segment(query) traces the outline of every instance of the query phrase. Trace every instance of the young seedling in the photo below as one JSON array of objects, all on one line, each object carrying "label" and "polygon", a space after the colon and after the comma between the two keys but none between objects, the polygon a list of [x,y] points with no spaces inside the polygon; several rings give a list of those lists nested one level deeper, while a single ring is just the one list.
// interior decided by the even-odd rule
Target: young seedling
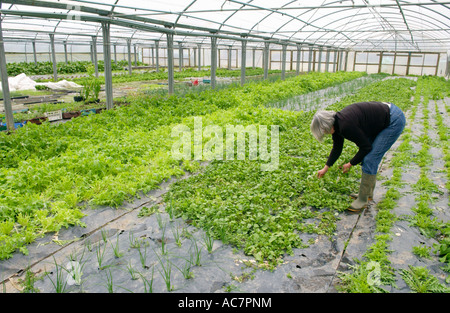
[{"label": "young seedling", "polygon": [[104,247],[102,252],[101,249],[101,244],[99,243],[97,247],[96,253],[97,257],[98,265],[99,265],[99,269],[103,269],[102,264],[104,257],[106,249],[106,244]]},{"label": "young seedling", "polygon": [[114,254],[116,258],[120,258],[124,254],[119,251],[119,235],[117,235],[117,238],[116,243],[114,246],[111,242],[111,245],[113,249]]},{"label": "young seedling", "polygon": [[65,270],[66,270],[68,274],[67,281],[68,285],[72,285],[73,284],[77,285],[81,285],[82,281],[81,279],[83,274],[82,271],[85,265],[88,260],[83,261],[86,247],[85,247],[78,261],[75,252],[69,255],[69,262],[66,266]]},{"label": "young seedling", "polygon": [[170,202],[170,206],[165,210],[168,212],[170,219],[170,221],[173,221],[174,219],[173,201],[171,198]]},{"label": "young seedling", "polygon": [[[114,287],[113,276],[110,269],[109,268],[107,272],[106,270],[106,279],[107,279],[106,283],[106,287],[109,293],[114,293]],[[124,286],[117,285],[117,287],[121,288],[129,292],[133,292],[132,291],[128,289],[123,287]]]},{"label": "young seedling", "polygon": [[149,280],[144,276],[140,273],[139,274],[141,277],[144,283],[145,293],[153,293],[153,284],[154,270],[154,266],[152,269],[151,279]]},{"label": "young seedling", "polygon": [[131,263],[131,260],[127,265],[127,269],[131,276],[132,281],[133,280],[137,280],[138,278],[138,276],[136,275],[141,274],[136,270],[134,269]]},{"label": "young seedling", "polygon": [[79,262],[75,261],[69,261],[65,269],[66,270],[68,274],[67,279],[67,284],[70,285],[74,284],[79,286],[82,282],[82,274],[83,276],[82,270],[85,264],[86,263],[80,264]]},{"label": "young seedling", "polygon": [[[166,288],[169,292],[173,290],[173,287],[171,283],[172,266],[172,262],[167,258],[159,257],[155,250],[155,253],[159,260],[160,266],[161,264],[162,271],[158,270],[166,284]],[[165,262],[163,262],[163,259],[165,259]]]},{"label": "young seedling", "polygon": [[129,235],[129,239],[130,247],[133,248],[138,248],[140,247],[140,243],[139,239],[135,238],[133,232],[130,232]]},{"label": "young seedling", "polygon": [[162,255],[166,255],[167,254],[166,241],[165,234],[166,228],[166,224],[164,224],[162,229],[161,244],[161,249]]},{"label": "young seedling", "polygon": [[164,224],[163,225],[162,215],[158,212],[157,214],[156,212],[156,217],[158,224],[160,228],[163,228]]},{"label": "young seedling", "polygon": [[144,245],[144,251],[141,250],[141,246],[138,247],[138,249],[140,257],[141,264],[143,269],[148,269],[148,266],[146,265],[147,255],[147,247],[148,246]]},{"label": "young seedling", "polygon": [[89,252],[92,252],[92,244],[90,239],[87,239],[86,243],[85,245]]},{"label": "young seedling", "polygon": [[214,241],[214,238],[206,233],[205,232],[202,236],[204,241],[204,244],[208,252],[208,253],[212,253]]},{"label": "young seedling", "polygon": [[[25,279],[22,281],[20,282],[23,284],[24,288],[22,292],[27,293],[39,292],[39,291],[34,285],[37,279],[35,273],[32,272],[34,271],[31,271],[30,267],[28,267],[25,274]],[[3,283],[3,285],[5,289],[5,285]]]},{"label": "young seedling", "polygon": [[56,280],[55,282],[49,277],[49,278],[55,289],[56,293],[63,293],[66,291],[67,281],[68,280],[64,279],[63,272],[63,268],[57,264],[57,263],[54,257],[53,257],[55,265]]},{"label": "young seedling", "polygon": [[191,239],[192,243],[191,249],[192,247],[194,251],[193,250],[195,260],[194,264],[197,266],[201,266],[201,252],[202,248],[201,247],[199,248],[196,240],[193,236]]},{"label": "young seedling", "polygon": [[114,288],[113,279],[113,278],[110,270],[109,269],[106,273],[107,283],[106,281],[106,286],[109,293],[114,293],[113,286]]},{"label": "young seedling", "polygon": [[194,275],[191,271],[191,270],[193,263],[193,255],[191,252],[189,255],[189,259],[185,259],[186,262],[185,263],[183,267],[184,268],[180,268],[174,264],[173,265],[178,268],[178,269],[182,274],[185,279],[190,279],[194,277]]},{"label": "young seedling", "polygon": [[181,248],[182,243],[181,242],[181,234],[179,230],[179,227],[177,226],[173,227],[172,228],[172,233],[174,237],[175,241],[175,242],[179,248],[180,246]]},{"label": "young seedling", "polygon": [[107,242],[108,238],[108,232],[106,230],[102,229],[101,231],[101,235],[104,242],[105,243]]}]

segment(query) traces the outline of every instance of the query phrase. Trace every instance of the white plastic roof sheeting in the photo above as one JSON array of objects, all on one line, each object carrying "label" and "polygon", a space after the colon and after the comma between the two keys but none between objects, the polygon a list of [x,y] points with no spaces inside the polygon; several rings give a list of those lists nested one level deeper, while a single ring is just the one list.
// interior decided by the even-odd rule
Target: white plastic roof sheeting
[{"label": "white plastic roof sheeting", "polygon": [[316,0],[309,1],[271,0],[79,0],[8,0],[1,5],[3,35],[6,41],[24,41],[49,42],[49,33],[54,33],[56,42],[87,43],[91,41],[91,36],[99,36],[100,41],[102,33],[100,21],[111,21],[111,41],[123,44],[125,39],[132,38],[133,44],[146,45],[153,44],[155,40],[166,41],[165,31],[174,32],[174,41],[189,44],[203,43],[210,44],[209,35],[214,34],[218,36],[218,45],[238,45],[242,36],[249,40],[249,45],[262,47],[264,39],[274,42],[285,42],[346,49],[383,51],[433,51],[446,52],[450,50],[450,1],[420,0]]}]

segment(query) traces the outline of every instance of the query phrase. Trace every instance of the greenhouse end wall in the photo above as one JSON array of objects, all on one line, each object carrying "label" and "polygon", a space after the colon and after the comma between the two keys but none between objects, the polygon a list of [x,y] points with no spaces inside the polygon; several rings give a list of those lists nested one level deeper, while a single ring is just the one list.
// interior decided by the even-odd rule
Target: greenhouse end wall
[{"label": "greenhouse end wall", "polygon": [[[351,51],[342,53],[331,51],[328,57],[325,51],[314,50],[311,54],[309,50],[302,50],[300,54],[300,72],[308,72],[311,57],[311,70],[324,72],[328,71],[333,72],[337,70],[356,71],[362,71],[371,74],[380,72],[395,75],[426,75],[449,76],[449,57],[448,53],[426,52],[419,53],[415,52]],[[233,47],[230,53],[225,49],[218,48],[218,68],[240,69],[241,50]],[[134,63],[135,59],[152,67],[156,65],[155,48],[141,47],[136,49],[136,54],[132,51],[130,60]],[[263,67],[263,49],[248,48],[246,55],[246,67]],[[186,47],[183,50],[183,67],[198,67],[198,48]],[[6,52],[6,63],[21,62],[34,62],[34,56],[32,51],[22,52]],[[72,51],[71,46],[68,46],[67,57],[68,62],[83,61],[92,61],[91,52]],[[270,49],[269,70],[281,70],[282,65],[281,49]],[[286,70],[295,72],[297,64],[297,50],[287,50],[286,59]],[[211,50],[206,47],[200,49],[200,58],[201,66],[211,66]],[[128,54],[125,47],[118,46],[116,53],[112,53],[112,61],[128,60]],[[158,52],[159,65],[167,68],[167,48],[160,48]],[[51,51],[44,51],[36,52],[36,58],[38,62],[44,62],[51,61]],[[56,49],[56,62],[65,62],[66,58],[65,52],[60,49]],[[177,69],[180,65],[179,50],[174,48],[174,65]],[[101,44],[97,49],[97,60],[103,60],[103,54]]]}]

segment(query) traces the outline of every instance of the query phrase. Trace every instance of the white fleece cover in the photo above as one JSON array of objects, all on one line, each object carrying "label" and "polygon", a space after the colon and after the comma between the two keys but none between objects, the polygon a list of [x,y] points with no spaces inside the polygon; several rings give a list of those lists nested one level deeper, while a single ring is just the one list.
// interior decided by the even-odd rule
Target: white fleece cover
[{"label": "white fleece cover", "polygon": [[[36,90],[35,85],[42,85],[47,86],[51,90],[57,90],[77,88],[83,87],[71,81],[64,80],[56,82],[37,83],[25,74],[22,73],[14,77],[9,77],[8,80],[10,91],[32,90]],[[0,91],[2,87],[0,84]]]}]

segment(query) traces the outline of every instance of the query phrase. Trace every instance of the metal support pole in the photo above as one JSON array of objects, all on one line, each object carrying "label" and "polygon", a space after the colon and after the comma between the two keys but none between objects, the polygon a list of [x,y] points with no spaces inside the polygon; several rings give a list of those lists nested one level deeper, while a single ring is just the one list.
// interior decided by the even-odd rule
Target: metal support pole
[{"label": "metal support pole", "polygon": [[300,73],[300,67],[301,61],[300,63],[301,55],[301,45],[297,45],[297,49],[296,60],[297,58],[296,67],[296,75],[298,76]]},{"label": "metal support pole", "polygon": [[246,51],[247,41],[245,40],[242,41],[241,54],[241,85],[242,87],[245,83],[246,65]]},{"label": "metal support pole", "polygon": [[51,46],[52,67],[53,67],[53,78],[56,83],[57,80],[57,67],[56,58],[55,47],[54,38],[54,34],[49,34],[50,38]]},{"label": "metal support pole", "polygon": [[183,49],[182,42],[178,42],[179,56],[179,71],[181,72],[183,68]]},{"label": "metal support pole", "polygon": [[338,54],[337,56],[337,52],[335,49],[333,52],[333,72],[336,72],[337,58]]},{"label": "metal support pole", "polygon": [[113,98],[112,75],[111,53],[110,30],[110,23],[106,22],[102,22],[103,42],[104,69],[105,82],[106,102],[106,109],[113,109]]},{"label": "metal support pole", "polygon": [[187,57],[188,61],[188,65],[187,65],[190,69],[191,65],[191,48],[187,48],[188,54],[188,59]]},{"label": "metal support pole", "polygon": [[282,61],[281,68],[281,79],[284,80],[285,80],[286,64],[286,52],[287,46],[288,45],[284,44],[282,46],[282,58],[281,63]]},{"label": "metal support pole", "polygon": [[137,53],[137,45],[135,44],[133,45],[134,49],[134,63],[136,67],[137,65],[138,58]]},{"label": "metal support pole", "polygon": [[155,42],[155,49],[156,65],[156,72],[159,72],[159,42],[157,39]]},{"label": "metal support pole", "polygon": [[193,60],[194,62],[193,67],[195,68],[197,65],[197,47],[194,47],[193,50]]},{"label": "metal support pole", "polygon": [[408,52],[407,64],[406,75],[409,75],[410,68],[411,56],[411,52]]},{"label": "metal support pole", "polygon": [[313,60],[312,65],[313,63],[313,67],[312,69],[314,73],[316,70],[316,64],[317,54],[318,50],[314,50],[313,53]]},{"label": "metal support pole", "polygon": [[131,52],[131,39],[129,38],[127,38],[127,42],[128,62],[128,69],[129,75],[132,75],[132,69]]},{"label": "metal support pole", "polygon": [[328,72],[329,71],[330,55],[331,52],[330,49],[327,49],[326,52],[326,61],[325,72]]},{"label": "metal support pole", "polygon": [[252,68],[255,69],[256,65],[256,48],[253,48],[252,51]]},{"label": "metal support pole", "polygon": [[37,55],[36,48],[36,44],[35,40],[32,41],[33,52],[34,62],[36,66],[37,64]]},{"label": "metal support pole", "polygon": [[91,41],[90,46],[90,57],[91,63],[94,63],[93,50],[93,46]]},{"label": "metal support pole", "polygon": [[[440,64],[440,58],[441,54],[439,52],[437,55],[436,67],[434,76],[435,75],[436,77],[438,74],[439,62]],[[409,71],[409,65],[408,67],[408,73]]]},{"label": "metal support pole", "polygon": [[2,20],[0,13],[0,68],[1,80],[3,96],[3,100],[7,129],[9,131],[14,131],[14,121],[11,103],[10,92],[9,86],[7,69],[5,52],[4,45],[1,22]]},{"label": "metal support pole", "polygon": [[117,46],[115,43],[113,47],[114,47],[114,61],[116,65],[117,63]]},{"label": "metal support pole", "polygon": [[378,66],[378,71],[376,72],[381,73],[382,64],[383,56],[383,51],[380,51],[380,54]]},{"label": "metal support pole", "polygon": [[174,92],[174,64],[173,43],[173,34],[167,34],[167,40],[168,60],[168,90],[169,94],[173,94]]},{"label": "metal support pole", "polygon": [[217,38],[215,37],[211,37],[211,87],[214,89],[216,85],[216,78],[217,60]]},{"label": "metal support pole", "polygon": [[396,64],[397,58],[397,53],[395,50],[394,55],[394,57],[392,70],[391,75],[394,75],[395,71]]},{"label": "metal support pole", "polygon": [[153,46],[151,49],[152,54],[151,57],[151,63],[153,67],[155,64],[155,50]]},{"label": "metal support pole", "polygon": [[66,64],[68,64],[68,56],[67,45],[67,41],[64,41],[63,43],[64,47],[65,61]]},{"label": "metal support pole", "polygon": [[98,63],[97,52],[97,38],[96,36],[92,36],[93,59],[94,63],[95,71],[95,77],[99,77]]},{"label": "metal support pole", "polygon": [[446,72],[445,76],[448,77],[450,74],[450,54],[448,54],[447,57],[447,61]]},{"label": "metal support pole", "polygon": [[318,64],[318,72],[321,72],[322,54],[323,48],[319,48]]},{"label": "metal support pole", "polygon": [[228,65],[227,63],[228,70],[231,70],[231,64],[232,52],[231,45],[228,49],[227,53]]},{"label": "metal support pole", "polygon": [[264,65],[263,63],[264,71],[264,77],[265,81],[268,77],[269,61],[269,50],[270,44],[269,42],[265,42],[264,47],[263,57]]},{"label": "metal support pole", "polygon": [[201,50],[202,52],[201,48],[201,44],[198,44],[198,71],[201,71]]},{"label": "metal support pole", "polygon": [[313,55],[313,48],[311,47],[309,47],[308,63],[308,73],[311,72],[312,65]]},{"label": "metal support pole", "polygon": [[344,51],[343,48],[342,50],[338,50],[338,59],[336,65],[337,66],[336,71],[338,72],[343,70]]},{"label": "metal support pole", "polygon": [[347,71],[347,68],[349,56],[349,50],[346,50],[346,55],[344,67],[344,71]]}]

